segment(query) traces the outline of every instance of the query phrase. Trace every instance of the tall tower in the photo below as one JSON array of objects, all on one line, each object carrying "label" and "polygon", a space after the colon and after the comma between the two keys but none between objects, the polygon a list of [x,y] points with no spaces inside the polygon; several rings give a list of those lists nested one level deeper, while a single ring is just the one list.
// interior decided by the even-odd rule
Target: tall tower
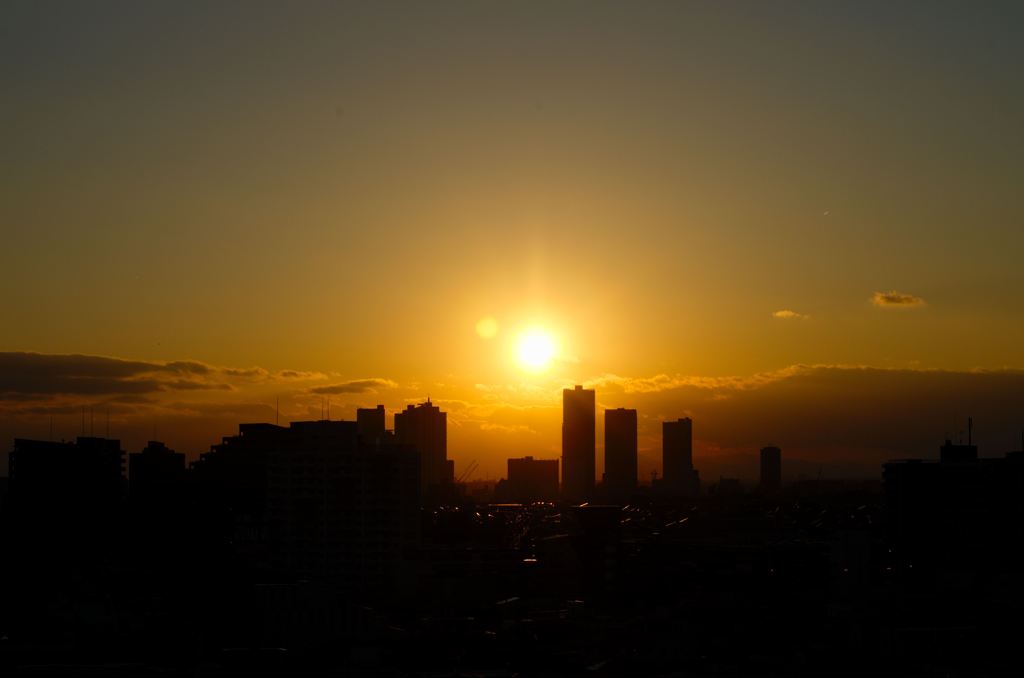
[{"label": "tall tower", "polygon": [[421,489],[424,490],[453,480],[447,458],[447,414],[428,401],[419,405],[409,405],[404,412],[395,413],[395,439],[398,444],[415,446],[421,458]]},{"label": "tall tower", "polygon": [[591,497],[594,488],[595,474],[595,391],[576,384],[575,389],[563,389],[562,454],[562,491],[565,498],[570,501],[584,501]]},{"label": "tall tower", "polygon": [[663,481],[666,488],[670,493],[691,496],[697,494],[699,481],[693,467],[692,456],[692,420],[687,417],[675,421],[663,422]]},{"label": "tall tower", "polygon": [[637,485],[637,410],[620,408],[605,410],[605,460],[604,491],[613,496],[627,495],[635,490]]},{"label": "tall tower", "polygon": [[773,446],[768,446],[760,449],[760,487],[762,491],[774,492],[781,488],[781,448]]}]

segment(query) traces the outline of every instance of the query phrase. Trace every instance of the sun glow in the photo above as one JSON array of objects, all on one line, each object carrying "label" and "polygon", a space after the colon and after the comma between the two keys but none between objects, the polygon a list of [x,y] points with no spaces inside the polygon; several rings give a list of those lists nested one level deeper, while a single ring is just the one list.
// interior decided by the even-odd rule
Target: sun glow
[{"label": "sun glow", "polygon": [[558,344],[554,336],[542,328],[532,328],[523,332],[519,337],[517,344],[517,354],[520,365],[525,369],[532,372],[542,372],[548,369],[558,353]]}]

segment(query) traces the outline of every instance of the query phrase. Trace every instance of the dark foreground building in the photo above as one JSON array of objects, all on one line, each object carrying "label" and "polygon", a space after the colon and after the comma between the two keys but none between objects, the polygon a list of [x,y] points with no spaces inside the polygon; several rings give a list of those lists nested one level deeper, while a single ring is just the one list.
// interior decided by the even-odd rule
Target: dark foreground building
[{"label": "dark foreground building", "polygon": [[75,541],[95,538],[113,528],[125,493],[124,464],[125,455],[118,440],[93,437],[78,437],[74,443],[16,439],[9,455],[9,502],[14,522],[25,529],[26,533],[52,544],[66,538]]},{"label": "dark foreground building", "polygon": [[991,571],[1011,569],[1024,562],[1021,544],[1024,539],[1024,452],[1011,452],[1000,458],[979,458],[977,446],[970,444],[956,444],[948,440],[941,446],[938,460],[908,459],[884,464],[883,484],[888,532],[893,545],[894,557],[900,562],[922,567],[935,567],[948,571],[972,571],[981,562]]},{"label": "dark foreground building", "polygon": [[400,445],[367,445],[360,442],[358,423],[347,421],[293,422],[288,428],[267,424],[241,424],[238,436],[227,437],[193,465],[193,472],[205,501],[222,521],[233,541],[270,571],[284,576],[321,581],[355,591],[378,590],[398,575],[402,561],[418,545],[420,494],[420,456],[413,447]]}]

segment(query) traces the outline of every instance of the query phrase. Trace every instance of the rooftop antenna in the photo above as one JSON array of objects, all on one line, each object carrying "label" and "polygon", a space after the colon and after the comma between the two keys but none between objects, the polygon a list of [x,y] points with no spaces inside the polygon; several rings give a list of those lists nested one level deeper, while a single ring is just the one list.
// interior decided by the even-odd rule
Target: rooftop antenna
[{"label": "rooftop antenna", "polygon": [[81,433],[84,438],[86,430],[85,425],[85,407],[83,404],[82,409],[82,410]]},{"label": "rooftop antenna", "polygon": [[327,398],[327,419],[330,420],[330,400],[331,399]]},{"label": "rooftop antenna", "polygon": [[972,436],[973,422],[972,417],[968,417],[968,445],[972,445]]},{"label": "rooftop antenna", "polygon": [[94,436],[94,407],[90,407],[90,436]]}]

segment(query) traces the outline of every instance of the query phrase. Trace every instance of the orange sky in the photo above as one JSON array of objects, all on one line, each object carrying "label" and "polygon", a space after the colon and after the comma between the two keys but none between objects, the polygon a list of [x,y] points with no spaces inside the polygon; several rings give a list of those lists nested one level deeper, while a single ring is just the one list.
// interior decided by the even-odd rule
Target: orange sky
[{"label": "orange sky", "polygon": [[[1024,363],[1024,212],[1019,197],[1024,171],[1021,7],[1013,3],[977,7],[908,3],[745,5],[570,3],[309,4],[294,9],[260,3],[19,5],[4,11],[3,107],[4,163],[0,163],[0,352],[0,439],[48,434],[51,413],[60,436],[80,432],[80,406],[94,407],[132,449],[156,434],[193,456],[243,421],[271,419],[278,397],[285,420],[320,416],[320,388],[334,389],[332,415],[351,416],[356,406],[383,403],[392,410],[429,395],[451,412],[450,450],[459,467],[479,458],[482,475],[499,475],[508,455],[557,456],[559,388],[575,383],[599,384],[598,403],[641,409],[641,473],[657,468],[656,420],[691,414],[705,468],[748,474],[745,460],[759,445],[774,441],[816,474],[819,461],[837,469],[874,468],[885,454],[926,454],[970,412],[994,448],[1017,447],[1022,389],[1010,389]],[[524,371],[514,358],[514,338],[531,325],[546,328],[561,344],[557,362],[543,373]],[[497,320],[498,334],[483,339],[474,328],[486,316]]]}]

